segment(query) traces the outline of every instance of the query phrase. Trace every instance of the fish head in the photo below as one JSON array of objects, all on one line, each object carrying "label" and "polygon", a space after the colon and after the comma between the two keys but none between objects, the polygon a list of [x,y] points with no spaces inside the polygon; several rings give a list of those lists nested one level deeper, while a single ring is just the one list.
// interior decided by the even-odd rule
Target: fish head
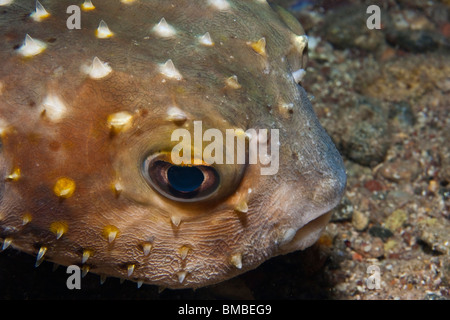
[{"label": "fish head", "polygon": [[200,287],[222,281],[254,268],[271,257],[308,247],[317,240],[329,217],[328,213],[340,200],[347,181],[341,157],[315,115],[306,93],[297,82],[304,67],[307,41],[300,26],[281,9],[273,9],[264,1],[222,1],[177,1],[175,5],[161,1],[109,2],[96,1],[94,9],[83,10],[82,29],[68,29],[69,1],[50,1],[46,7],[49,15],[37,21],[28,15],[22,22],[16,18],[31,9],[11,4],[5,6],[9,23],[0,23],[2,42],[0,54],[5,66],[0,73],[0,129],[1,137],[0,170],[5,178],[0,183],[0,233],[3,243],[37,256],[37,263],[44,259],[65,265],[75,265],[95,273],[173,288]]}]

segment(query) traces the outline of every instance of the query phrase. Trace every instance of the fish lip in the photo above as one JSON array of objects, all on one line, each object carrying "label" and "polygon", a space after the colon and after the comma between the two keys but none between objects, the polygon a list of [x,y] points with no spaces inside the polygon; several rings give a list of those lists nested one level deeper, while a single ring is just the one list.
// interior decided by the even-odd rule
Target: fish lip
[{"label": "fish lip", "polygon": [[299,250],[303,250],[313,245],[319,238],[322,232],[328,223],[331,217],[332,212],[330,211],[315,218],[311,220],[296,230],[291,228],[287,229],[283,235],[283,240],[279,244],[279,254],[285,254]]},{"label": "fish lip", "polygon": [[321,233],[331,218],[332,211],[340,202],[345,192],[347,181],[347,174],[342,159],[340,156],[338,161],[332,163],[329,170],[318,179],[314,179],[318,175],[312,175],[315,182],[312,193],[312,198],[305,207],[296,209],[292,216],[296,217],[294,221],[288,221],[286,224],[288,227],[282,231],[281,237],[278,238],[278,246],[281,254],[292,252],[298,250],[302,250],[314,244],[319,238]]}]

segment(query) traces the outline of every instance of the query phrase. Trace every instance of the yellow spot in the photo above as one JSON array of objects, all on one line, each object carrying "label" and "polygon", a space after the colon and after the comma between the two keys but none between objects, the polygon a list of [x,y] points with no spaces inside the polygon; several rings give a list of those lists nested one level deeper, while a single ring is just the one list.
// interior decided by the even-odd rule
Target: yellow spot
[{"label": "yellow spot", "polygon": [[279,110],[284,114],[292,114],[294,109],[294,105],[293,103],[289,103],[281,102],[279,105]]},{"label": "yellow spot", "polygon": [[112,225],[107,225],[103,230],[103,236],[107,239],[109,243],[111,243],[115,240],[119,233],[119,229],[116,227]]},{"label": "yellow spot", "polygon": [[216,9],[221,11],[230,9],[230,5],[227,0],[208,0],[209,5],[214,7]]},{"label": "yellow spot", "polygon": [[230,259],[231,262],[236,268],[241,269],[242,267],[242,254],[240,253],[235,253],[237,254],[233,254]]},{"label": "yellow spot", "polygon": [[175,106],[170,106],[167,111],[168,118],[167,116],[167,118],[168,120],[173,122],[178,125],[182,125],[187,119],[187,117],[185,113],[182,110]]},{"label": "yellow spot", "polygon": [[37,256],[37,260],[38,260],[42,259],[45,254],[47,251],[47,247],[43,246],[39,249],[39,251]]},{"label": "yellow spot", "polygon": [[302,68],[293,72],[292,75],[294,79],[294,81],[298,83],[302,81],[304,78],[306,74],[306,71]]},{"label": "yellow spot", "polygon": [[199,37],[199,43],[205,46],[214,46],[215,44],[211,37],[211,36],[209,32],[206,32],[205,34]]},{"label": "yellow spot", "polygon": [[56,195],[61,198],[66,199],[72,196],[76,188],[76,186],[75,182],[71,179],[66,177],[61,177],[63,178],[58,179],[53,189],[53,190],[55,194]]},{"label": "yellow spot", "polygon": [[43,260],[43,258],[45,254],[47,251],[47,247],[45,246],[41,246],[39,250],[37,255],[36,260],[35,266],[38,267],[41,263]]},{"label": "yellow spot", "polygon": [[116,198],[119,197],[120,194],[123,190],[122,184],[121,183],[116,181],[111,184],[111,189],[113,192]]},{"label": "yellow spot", "polygon": [[225,84],[229,87],[233,89],[240,89],[242,86],[239,84],[238,79],[236,75],[233,75],[225,80]]},{"label": "yellow spot", "polygon": [[89,66],[83,66],[83,71],[89,75],[92,79],[101,79],[107,76],[112,72],[112,68],[108,65],[108,63],[101,61],[98,57],[94,57],[92,64]]},{"label": "yellow spot", "polygon": [[88,265],[84,265],[81,267],[82,271],[82,277],[86,277],[84,276],[89,272],[90,268]]},{"label": "yellow spot", "polygon": [[183,246],[179,248],[178,252],[182,260],[184,260],[187,256],[190,250],[191,249],[187,246]]},{"label": "yellow spot", "polygon": [[187,274],[187,272],[185,271],[181,271],[177,273],[178,278],[179,282],[179,283],[183,283],[184,280]]},{"label": "yellow spot", "polygon": [[308,44],[308,37],[305,35],[295,35],[295,33],[292,37],[292,41],[294,46],[300,54],[302,54]]},{"label": "yellow spot", "polygon": [[63,234],[67,232],[68,228],[68,226],[66,222],[61,221],[57,221],[50,224],[50,231],[54,233],[55,234],[57,239],[60,239]]},{"label": "yellow spot", "polygon": [[85,0],[83,4],[81,6],[82,10],[85,11],[90,11],[95,9],[95,6],[93,4],[91,0]]},{"label": "yellow spot", "polygon": [[12,242],[12,238],[8,237],[6,237],[3,242],[2,249],[3,250],[4,250],[10,246]]},{"label": "yellow spot", "polygon": [[28,58],[36,55],[39,54],[45,50],[47,46],[44,42],[37,39],[33,39],[32,37],[27,34],[23,43],[22,46],[17,49],[17,52],[23,56]]},{"label": "yellow spot", "polygon": [[35,10],[30,16],[34,21],[39,22],[49,17],[50,15],[42,5],[39,1],[36,1],[36,8]]},{"label": "yellow spot", "polygon": [[246,201],[242,200],[236,205],[235,210],[238,212],[243,213],[247,213],[248,211],[248,206]]},{"label": "yellow spot", "polygon": [[135,2],[135,0],[121,0],[121,3],[128,4]]},{"label": "yellow spot", "polygon": [[121,112],[119,112],[109,115],[107,120],[108,126],[113,134],[117,134],[117,133],[125,131],[131,127],[133,116],[129,113],[125,111]]},{"label": "yellow spot", "polygon": [[[0,138],[6,137],[6,133],[8,132],[9,128],[7,123],[2,119],[0,119]],[[0,91],[1,91],[1,82],[0,84]],[[1,96],[1,92],[0,92],[0,96]]]},{"label": "yellow spot", "polygon": [[183,78],[181,74],[175,66],[172,60],[170,59],[169,59],[163,64],[162,64],[159,66],[160,72],[161,73],[166,77],[178,80],[182,80],[182,78]]},{"label": "yellow spot", "polygon": [[164,17],[163,17],[157,25],[153,28],[153,32],[155,32],[158,36],[163,37],[171,37],[175,35],[176,34],[176,30],[170,25],[167,22]]},{"label": "yellow spot", "polygon": [[48,94],[40,107],[41,111],[42,109],[41,115],[46,117],[52,121],[56,122],[62,119],[67,111],[67,107],[63,101],[57,96],[53,94]]},{"label": "yellow spot", "polygon": [[181,217],[177,215],[172,215],[170,218],[173,225],[177,227],[180,225],[181,221]]},{"label": "yellow spot", "polygon": [[101,20],[99,24],[99,26],[96,31],[96,37],[102,39],[109,38],[113,36],[114,34],[109,28],[106,23],[105,21]]},{"label": "yellow spot", "polygon": [[142,244],[142,248],[144,255],[144,256],[148,256],[149,255],[152,248],[152,244],[150,242],[146,242]]},{"label": "yellow spot", "polygon": [[14,0],[0,0],[0,6],[6,6],[11,4],[11,2],[12,4]]},{"label": "yellow spot", "polygon": [[250,42],[249,44],[254,51],[259,54],[263,56],[266,56],[266,41],[265,37],[262,37],[262,38],[255,42]]},{"label": "yellow spot", "polygon": [[246,137],[246,134],[244,130],[240,128],[236,128],[238,129],[235,129],[235,134],[238,138],[241,137]]},{"label": "yellow spot", "polygon": [[11,174],[6,177],[6,181],[15,181],[19,180],[20,176],[21,176],[21,172],[20,168],[15,168],[12,172]]},{"label": "yellow spot", "polygon": [[127,267],[127,273],[128,277],[130,277],[134,271],[135,268],[135,264],[129,264]]},{"label": "yellow spot", "polygon": [[81,263],[84,264],[88,259],[90,257],[93,255],[93,251],[88,249],[84,249],[86,250],[83,250],[82,259]]},{"label": "yellow spot", "polygon": [[27,213],[24,214],[22,218],[22,224],[25,225],[31,222],[32,220],[32,216],[31,214],[27,212]]}]

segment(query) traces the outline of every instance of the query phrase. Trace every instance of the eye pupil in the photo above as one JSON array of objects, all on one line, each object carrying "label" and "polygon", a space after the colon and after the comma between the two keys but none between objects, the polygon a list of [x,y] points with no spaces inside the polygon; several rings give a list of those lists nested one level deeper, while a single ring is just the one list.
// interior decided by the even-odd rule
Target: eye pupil
[{"label": "eye pupil", "polygon": [[146,179],[153,188],[162,195],[172,200],[184,202],[196,202],[208,199],[219,189],[221,179],[219,173],[214,167],[206,165],[194,165],[190,166],[182,165],[176,165],[166,160],[166,155],[163,154],[147,158],[143,163],[143,174]]},{"label": "eye pupil", "polygon": [[171,187],[175,189],[180,192],[190,192],[194,191],[199,188],[202,184],[205,178],[201,170],[196,167],[182,166],[177,166],[173,165],[168,169],[167,173],[167,177]]}]

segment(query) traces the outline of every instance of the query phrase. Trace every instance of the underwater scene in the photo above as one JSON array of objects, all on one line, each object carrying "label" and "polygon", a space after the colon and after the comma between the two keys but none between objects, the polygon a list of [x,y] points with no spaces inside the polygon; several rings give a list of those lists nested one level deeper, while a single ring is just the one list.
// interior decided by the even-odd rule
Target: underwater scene
[{"label": "underwater scene", "polygon": [[[68,299],[179,300],[446,300],[450,299],[450,0],[277,0],[0,0],[0,300]],[[262,308],[258,314],[270,314],[271,310]]]}]

